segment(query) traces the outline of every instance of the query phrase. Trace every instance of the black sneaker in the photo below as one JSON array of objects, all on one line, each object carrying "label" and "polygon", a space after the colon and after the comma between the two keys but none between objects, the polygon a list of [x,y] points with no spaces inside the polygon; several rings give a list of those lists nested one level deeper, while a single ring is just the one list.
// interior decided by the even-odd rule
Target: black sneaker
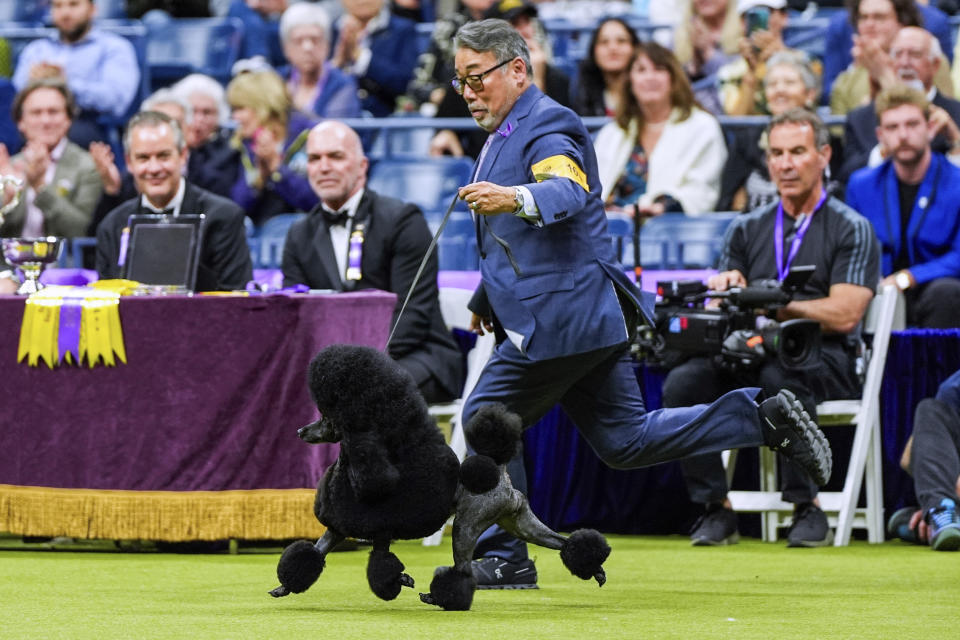
[{"label": "black sneaker", "polygon": [[915,512],[918,512],[919,507],[912,506],[902,508],[896,511],[890,518],[887,523],[887,535],[892,538],[898,538],[905,542],[916,544],[921,544],[918,533],[916,528],[910,529],[910,522]]},{"label": "black sneaker", "polygon": [[762,402],[758,408],[766,445],[772,449],[783,454],[804,469],[819,486],[825,485],[831,476],[832,468],[832,452],[825,436],[793,394],[787,390],[780,390],[777,395]]},{"label": "black sneaker", "polygon": [[537,573],[533,560],[527,559],[519,563],[512,563],[497,557],[483,557],[472,561],[471,566],[473,574],[477,582],[477,589],[537,589]]},{"label": "black sneaker", "polygon": [[737,514],[733,510],[720,505],[709,505],[703,515],[695,522],[690,536],[693,546],[719,546],[735,544],[739,541],[738,524]]},{"label": "black sneaker", "polygon": [[788,533],[788,547],[818,547],[832,545],[834,538],[833,532],[829,527],[827,518],[823,511],[813,503],[805,503],[796,505],[791,526]]}]

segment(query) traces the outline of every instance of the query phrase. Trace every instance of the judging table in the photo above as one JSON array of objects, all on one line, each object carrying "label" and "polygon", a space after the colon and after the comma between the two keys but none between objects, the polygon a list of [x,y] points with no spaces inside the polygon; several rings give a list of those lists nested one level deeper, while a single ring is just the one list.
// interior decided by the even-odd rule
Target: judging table
[{"label": "judging table", "polygon": [[338,454],[337,445],[307,445],[298,439],[296,429],[317,417],[306,384],[307,363],[320,348],[333,343],[352,343],[384,348],[396,299],[393,294],[372,291],[331,295],[309,295],[122,297],[119,308],[128,364],[89,367],[16,364],[24,298],[0,295],[0,360],[3,364],[4,409],[0,414],[0,531],[29,535],[171,540],[240,538],[271,539],[314,536],[323,530],[313,517],[311,505],[317,480]]}]

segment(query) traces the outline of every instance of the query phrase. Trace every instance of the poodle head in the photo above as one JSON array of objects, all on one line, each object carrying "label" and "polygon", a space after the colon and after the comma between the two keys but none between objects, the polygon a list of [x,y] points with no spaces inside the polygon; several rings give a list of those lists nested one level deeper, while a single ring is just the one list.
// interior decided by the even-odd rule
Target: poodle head
[{"label": "poodle head", "polygon": [[302,439],[312,443],[341,441],[349,433],[373,429],[383,423],[382,416],[386,408],[393,408],[393,415],[403,414],[403,407],[414,407],[426,414],[426,406],[412,378],[386,354],[370,347],[338,344],[323,348],[311,361],[308,373],[308,385],[311,396],[321,415],[319,420],[301,428],[298,433]]}]

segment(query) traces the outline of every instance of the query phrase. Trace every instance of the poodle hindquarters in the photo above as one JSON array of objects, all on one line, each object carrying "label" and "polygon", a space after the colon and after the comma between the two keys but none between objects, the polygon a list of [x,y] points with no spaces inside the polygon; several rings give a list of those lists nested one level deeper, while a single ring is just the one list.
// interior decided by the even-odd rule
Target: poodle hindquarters
[{"label": "poodle hindquarters", "polygon": [[534,515],[525,496],[513,487],[506,471],[506,464],[517,452],[522,430],[521,419],[500,404],[491,404],[483,407],[473,416],[466,428],[467,437],[478,454],[467,458],[461,466],[461,485],[457,492],[453,537],[454,566],[438,568],[428,592],[419,594],[423,601],[450,610],[466,610],[470,608],[476,583],[471,571],[472,555],[480,534],[493,524],[498,524],[517,538],[560,551],[561,560],[571,573],[584,580],[594,578],[601,587],[606,581],[603,563],[609,555],[610,548],[602,534],[592,529],[577,530],[568,538],[555,532],[545,525]]}]

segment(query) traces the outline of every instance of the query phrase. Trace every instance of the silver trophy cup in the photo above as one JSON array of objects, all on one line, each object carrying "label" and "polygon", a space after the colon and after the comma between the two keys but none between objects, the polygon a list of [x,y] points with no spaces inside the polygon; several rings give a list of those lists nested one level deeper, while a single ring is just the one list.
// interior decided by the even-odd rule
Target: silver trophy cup
[{"label": "silver trophy cup", "polygon": [[[62,249],[63,239],[54,237],[43,238],[1,238],[3,256],[8,263],[20,269],[24,275],[24,281],[17,293],[23,295],[35,293],[44,286],[38,281],[44,266],[57,260]],[[22,180],[14,176],[4,175],[0,177],[0,188],[6,201],[0,209],[0,224],[2,224],[5,215],[19,203],[24,184]]]}]

